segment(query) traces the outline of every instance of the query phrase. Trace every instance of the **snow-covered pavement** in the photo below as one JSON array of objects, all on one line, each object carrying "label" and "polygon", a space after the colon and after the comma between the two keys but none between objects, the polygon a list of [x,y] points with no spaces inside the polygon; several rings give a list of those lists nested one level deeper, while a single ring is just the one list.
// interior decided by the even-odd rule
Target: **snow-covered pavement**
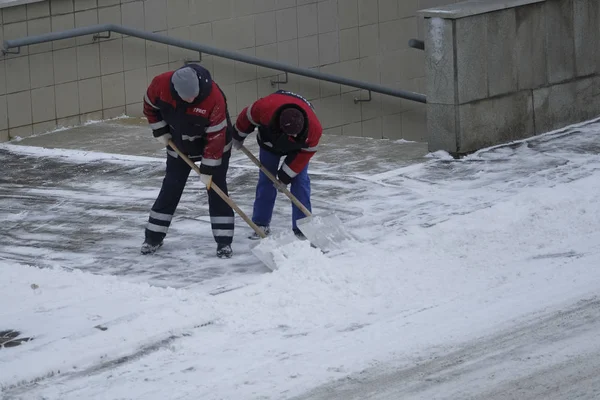
[{"label": "snow-covered pavement", "polygon": [[[341,254],[325,256],[304,242],[291,245],[279,270],[270,274],[247,250],[249,230],[238,221],[233,260],[214,260],[204,195],[189,191],[161,253],[149,258],[136,254],[148,208],[157,192],[164,160],[153,157],[133,157],[9,145],[0,145],[0,158],[4,167],[0,212],[4,240],[0,244],[0,290],[5,307],[0,308],[0,330],[15,329],[34,340],[17,347],[0,349],[0,394],[8,399],[349,399],[568,398],[598,395],[600,378],[591,372],[599,366],[600,210],[600,121],[505,146],[487,149],[457,161],[439,152],[418,163],[377,157],[378,144],[330,146],[329,158],[313,162],[314,211],[334,209],[352,232],[363,240]],[[231,166],[232,195],[245,211],[251,209],[255,170],[237,155]],[[276,229],[288,229],[289,206],[283,198],[278,200]],[[540,390],[568,376],[573,392]],[[387,155],[409,144],[387,142]]]}]

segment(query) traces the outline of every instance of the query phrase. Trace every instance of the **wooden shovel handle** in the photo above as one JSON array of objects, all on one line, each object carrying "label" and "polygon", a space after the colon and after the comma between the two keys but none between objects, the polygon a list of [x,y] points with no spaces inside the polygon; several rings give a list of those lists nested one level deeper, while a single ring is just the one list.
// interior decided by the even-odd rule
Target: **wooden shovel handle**
[{"label": "wooden shovel handle", "polygon": [[263,166],[261,162],[253,155],[251,151],[247,149],[244,145],[241,145],[240,149],[253,161],[272,182],[308,217],[312,215],[310,211],[284,186],[279,181],[267,168]]},{"label": "wooden shovel handle", "polygon": [[[213,182],[212,182],[209,190],[213,190],[233,209],[241,216],[244,220],[261,238],[265,238],[266,236],[262,229],[259,228],[236,204],[232,199],[228,196]],[[168,143],[171,148],[200,176],[201,174],[199,167],[177,148],[173,141],[169,139]]]}]

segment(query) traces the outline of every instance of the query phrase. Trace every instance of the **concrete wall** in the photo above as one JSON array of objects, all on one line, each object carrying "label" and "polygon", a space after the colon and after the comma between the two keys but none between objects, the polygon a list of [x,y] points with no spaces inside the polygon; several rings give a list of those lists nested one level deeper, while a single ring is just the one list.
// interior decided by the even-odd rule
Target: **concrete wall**
[{"label": "concrete wall", "polygon": [[441,149],[457,153],[465,153],[489,146],[542,133],[596,117],[600,114],[600,0],[476,0],[421,12],[426,18],[426,61],[429,145],[430,151]]},{"label": "concrete wall", "polygon": [[[190,40],[273,60],[422,93],[425,89],[424,74],[424,52],[407,47],[408,39],[423,36],[423,19],[415,16],[418,9],[456,2],[451,0],[123,0],[46,0],[2,9],[2,39],[12,39],[101,23],[113,23]],[[399,138],[424,141],[426,137],[426,107],[421,104],[376,94],[370,102],[353,103],[354,97],[367,98],[367,92],[289,74],[288,84],[271,85],[270,81],[284,78],[275,71],[196,53],[113,33],[112,38],[95,41],[89,36],[30,46],[17,55],[8,55],[0,60],[0,140],[48,131],[58,126],[76,125],[90,119],[110,118],[123,114],[140,116],[142,108],[141,99],[149,81],[157,74],[183,65],[183,60],[198,60],[209,69],[228,97],[231,114],[235,115],[248,103],[279,88],[296,91],[313,101],[328,133],[356,136]]]}]

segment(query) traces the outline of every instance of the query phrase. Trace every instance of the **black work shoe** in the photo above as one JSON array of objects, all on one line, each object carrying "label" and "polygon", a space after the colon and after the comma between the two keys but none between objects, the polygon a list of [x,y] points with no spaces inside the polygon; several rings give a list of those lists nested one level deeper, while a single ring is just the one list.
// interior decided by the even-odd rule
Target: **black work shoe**
[{"label": "black work shoe", "polygon": [[[257,225],[258,228],[262,229],[266,236],[268,236],[270,233],[270,228],[267,224],[267,226]],[[254,233],[247,237],[252,240],[257,240],[261,239],[261,237],[258,233],[254,232]]]},{"label": "black work shoe", "polygon": [[161,242],[157,244],[153,244],[147,241],[145,241],[142,246],[141,249],[141,254],[145,255],[152,254],[153,254],[162,246],[163,242],[161,240]]},{"label": "black work shoe", "polygon": [[294,228],[293,231],[297,238],[301,240],[307,240],[306,236],[301,232],[299,228]]},{"label": "black work shoe", "polygon": [[233,253],[232,250],[231,246],[228,244],[218,244],[217,251],[216,253],[218,258],[231,258]]}]

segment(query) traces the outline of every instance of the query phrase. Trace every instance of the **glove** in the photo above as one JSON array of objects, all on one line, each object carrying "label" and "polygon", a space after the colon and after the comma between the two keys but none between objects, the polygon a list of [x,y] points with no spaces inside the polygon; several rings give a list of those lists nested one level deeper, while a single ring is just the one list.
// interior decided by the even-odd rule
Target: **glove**
[{"label": "glove", "polygon": [[155,139],[165,146],[167,146],[170,139],[172,139],[172,135],[168,133],[167,133],[160,136],[156,136]]},{"label": "glove", "polygon": [[201,181],[206,185],[207,190],[210,190],[212,182],[212,175],[205,174],[201,174],[200,177]]},{"label": "glove", "polygon": [[279,169],[277,176],[277,177],[281,183],[285,186],[290,183],[292,178],[282,169]]},{"label": "glove", "polygon": [[232,145],[234,149],[238,150],[243,146],[243,142],[235,139],[232,140]]}]

